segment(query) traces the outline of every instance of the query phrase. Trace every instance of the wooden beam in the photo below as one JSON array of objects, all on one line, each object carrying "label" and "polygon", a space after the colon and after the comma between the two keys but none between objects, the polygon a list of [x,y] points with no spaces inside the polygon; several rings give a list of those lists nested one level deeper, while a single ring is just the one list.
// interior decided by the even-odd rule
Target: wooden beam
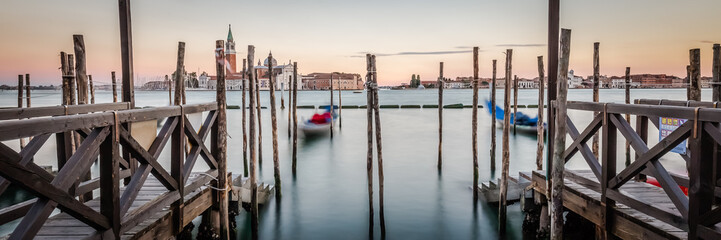
[{"label": "wooden beam", "polygon": [[119,21],[120,31],[122,75],[122,101],[130,103],[130,108],[135,108],[134,89],[133,52],[132,32],[130,0],[118,0],[119,6]]}]

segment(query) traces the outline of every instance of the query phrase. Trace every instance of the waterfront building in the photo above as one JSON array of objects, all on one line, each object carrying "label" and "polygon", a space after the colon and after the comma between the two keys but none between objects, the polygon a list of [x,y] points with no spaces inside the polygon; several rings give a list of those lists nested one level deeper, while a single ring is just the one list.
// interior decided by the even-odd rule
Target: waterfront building
[{"label": "waterfront building", "polygon": [[[352,90],[357,90],[364,89],[364,83],[360,75],[356,73],[332,73],[333,77],[333,89]],[[303,89],[314,90],[326,90],[330,89],[330,81],[331,73],[312,73],[302,77],[303,84]]]}]

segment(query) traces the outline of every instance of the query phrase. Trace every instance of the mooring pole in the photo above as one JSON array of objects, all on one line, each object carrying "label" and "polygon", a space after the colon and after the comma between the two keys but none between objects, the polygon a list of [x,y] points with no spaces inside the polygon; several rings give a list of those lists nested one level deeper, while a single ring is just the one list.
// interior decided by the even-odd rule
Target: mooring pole
[{"label": "mooring pole", "polygon": [[166,73],[165,78],[165,82],[167,86],[168,96],[168,102],[169,106],[175,105],[174,104],[172,98],[173,90],[172,92],[173,86],[173,81],[170,80],[168,75]]},{"label": "mooring pole", "polygon": [[509,145],[510,121],[510,100],[512,84],[512,49],[507,49],[506,54],[504,94],[503,140],[502,145],[503,150],[502,169],[502,175],[500,181],[500,188],[499,195],[500,193],[499,208],[499,236],[505,236],[506,230],[506,223],[507,215],[506,211],[507,207],[507,197],[509,162],[510,162]]},{"label": "mooring pole", "polygon": [[73,35],[75,58],[76,63],[75,67],[77,88],[78,104],[88,104],[88,83],[87,79],[86,68],[85,49],[83,35]]},{"label": "mooring pole", "polygon": [[[377,88],[373,92],[373,106],[374,110],[375,126],[375,134],[376,146],[378,165],[379,189],[379,201],[380,211],[379,209],[380,216],[381,238],[385,239],[385,230],[384,207],[384,174],[383,167],[382,144],[382,140],[381,127],[379,107],[379,98]],[[371,55],[372,69],[372,78],[374,86],[377,86],[377,76],[376,59],[375,55]]]},{"label": "mooring pole", "polygon": [[95,104],[95,95],[94,86],[92,78],[92,75],[88,75],[89,84],[90,98],[90,104]]},{"label": "mooring pole", "polygon": [[70,88],[69,83],[68,68],[69,68],[67,60],[67,55],[64,51],[60,53],[61,63],[61,68],[63,92],[63,98],[62,105],[70,105],[70,96],[69,91]]},{"label": "mooring pole", "polygon": [[472,185],[474,204],[478,199],[478,193],[477,189],[478,185],[478,148],[477,137],[478,119],[477,115],[478,109],[478,88],[479,74],[478,57],[479,47],[473,47],[473,80],[472,85],[473,89],[473,93],[472,124],[472,143],[473,165],[473,185]]},{"label": "mooring pole", "polygon": [[67,73],[68,78],[69,94],[70,101],[69,105],[75,105],[76,103],[76,87],[74,69],[74,55],[72,54],[68,54],[67,57],[68,70]]},{"label": "mooring pole", "polygon": [[[243,156],[244,176],[248,178],[248,143],[246,115],[247,110],[246,99],[247,86],[248,76],[248,71],[246,65],[246,59],[243,59],[243,74],[241,78],[242,100],[242,108],[241,106],[242,113],[241,122],[243,138]],[[251,110],[252,112],[252,107]]]},{"label": "mooring pole", "polygon": [[338,120],[339,118],[339,129],[343,128],[342,127],[342,85],[342,75],[339,75],[338,91],[339,109]]},{"label": "mooring pole", "polygon": [[122,97],[123,102],[129,102],[131,109],[135,107],[134,90],[133,52],[132,39],[132,28],[130,10],[131,12],[130,0],[119,0],[119,14],[120,26],[121,48],[122,78],[122,84],[123,92]]},{"label": "mooring pole", "polygon": [[[185,44],[184,42],[178,42],[178,47],[176,69],[174,77],[175,87],[175,94],[174,105],[181,105],[182,96],[182,92],[183,79],[182,74],[184,62],[184,58]],[[218,87],[217,82],[216,84],[216,90]]]},{"label": "mooring pole", "polygon": [[331,116],[330,127],[330,137],[333,138],[333,126],[334,116],[333,116],[335,111],[334,110],[334,105],[333,92],[334,94],[333,85],[333,73],[331,73],[330,76],[330,106],[330,112]]},{"label": "mooring pole", "polygon": [[372,73],[373,69],[372,64],[371,54],[366,54],[367,66],[366,82],[367,106],[366,108],[367,112],[367,175],[369,214],[369,239],[373,239],[374,219],[373,194],[373,175],[372,173],[373,159],[373,92],[375,87],[372,80]]},{"label": "mooring pole", "polygon": [[[551,107],[551,101],[556,100],[557,96],[558,59],[559,47],[560,9],[560,0],[548,0],[549,4],[548,25],[548,40],[547,44],[548,48],[548,61],[547,72],[548,79],[547,84],[548,88],[547,93],[547,102],[548,134],[547,138],[549,139],[548,145],[548,149],[554,149],[553,142],[555,131],[555,117],[553,107]],[[548,150],[547,153],[547,166],[550,166],[550,162],[553,157],[552,155],[552,151]],[[546,167],[546,176],[550,176],[550,167]],[[548,183],[547,189],[550,189],[550,183]]]},{"label": "mooring pole", "polygon": [[496,120],[496,80],[497,69],[496,71],[497,61],[495,58],[492,62],[492,70],[491,93],[491,135],[490,158],[491,171],[495,171],[496,167]]},{"label": "mooring pole", "polygon": [[544,120],[544,116],[543,112],[544,108],[544,84],[545,72],[543,60],[543,56],[537,56],[538,61],[539,85],[538,109],[537,132],[537,150],[536,163],[537,167],[536,170],[542,170],[543,164],[544,136],[544,125],[543,127]]},{"label": "mooring pole", "polygon": [[[112,71],[111,74],[112,93],[114,103],[118,101],[117,96],[117,81],[115,73],[115,71]],[[166,77],[166,84],[168,80],[167,79],[167,74]],[[167,86],[170,87],[170,85]]]},{"label": "mooring pole", "polygon": [[[23,108],[24,88],[23,84],[24,86],[23,76],[24,75],[20,74],[18,76],[18,83],[17,87],[18,95],[18,108]],[[24,148],[26,144],[25,142],[25,138],[20,138],[19,140],[20,144],[20,148],[23,149]]]},{"label": "mooring pole", "polygon": [[443,117],[442,119],[443,111],[443,89],[444,85],[443,76],[443,67],[444,63],[440,62],[439,68],[438,87],[438,108],[439,130],[438,155],[437,167],[439,171],[442,169],[442,141]]},{"label": "mooring pole", "polygon": [[[30,74],[25,74],[25,79],[26,97],[26,107],[29,108],[31,107],[31,89],[30,78]],[[32,137],[31,137],[28,139],[32,139]]]},{"label": "mooring pole", "polygon": [[721,52],[721,44],[713,44],[713,54],[712,77],[713,75],[712,84],[712,101],[716,102],[721,100]]},{"label": "mooring pole", "polygon": [[22,108],[23,106],[24,90],[24,86],[23,75],[21,74],[18,75],[18,79],[17,92],[18,90],[17,106],[18,108]]},{"label": "mooring pole", "polygon": [[214,204],[218,207],[220,222],[220,239],[229,239],[229,223],[228,196],[227,163],[227,132],[226,109],[225,65],[224,40],[216,40],[216,67],[217,83],[216,87],[217,117],[216,123],[213,127],[215,134],[212,135],[216,137],[212,143],[213,154],[218,164],[218,179],[217,184],[218,198]]},{"label": "mooring pole", "polygon": [[280,171],[278,147],[277,124],[276,114],[275,93],[275,82],[273,79],[273,74],[272,70],[273,66],[273,58],[271,53],[268,57],[269,79],[269,88],[270,102],[271,120],[272,136],[273,154],[274,174],[276,197],[281,198],[281,184]]},{"label": "mooring pole", "polygon": [[563,239],[563,225],[564,221],[563,216],[563,202],[564,172],[565,160],[563,154],[565,150],[566,126],[567,111],[566,109],[568,69],[570,53],[571,29],[562,29],[561,40],[561,55],[558,72],[558,98],[556,101],[556,132],[554,140],[555,142],[553,152],[552,176],[553,182],[552,188],[551,211],[551,239],[558,240]]},{"label": "mooring pole", "polygon": [[290,77],[289,79],[288,77],[288,138],[291,138],[290,127],[291,118],[290,116],[293,111],[293,84],[291,79],[294,77]]},{"label": "mooring pole", "polygon": [[[594,45],[593,64],[593,102],[599,102],[599,92],[600,72],[600,68],[599,47],[600,43],[595,41]],[[599,149],[599,134],[600,133],[596,132],[593,137],[592,144],[592,151],[594,156],[598,159],[599,153],[598,155]],[[594,115],[598,114],[598,112],[594,112]]]},{"label": "mooring pole", "polygon": [[[256,118],[254,110],[256,98],[256,87],[255,82],[249,84],[249,128],[250,174],[251,196],[251,234],[253,239],[258,239],[258,197],[256,175],[256,162],[255,133],[255,124]],[[256,80],[256,73],[253,65],[254,57],[254,45],[248,45],[248,76],[250,81]]]},{"label": "mooring pole", "polygon": [[701,101],[701,97],[700,74],[700,49],[690,49],[690,80],[689,85],[690,83],[689,99],[687,100]]},{"label": "mooring pole", "polygon": [[[627,67],[625,73],[625,104],[630,104],[630,88],[631,84],[630,71],[630,67]],[[631,162],[630,147],[630,141],[627,139],[625,143],[625,166],[629,166]],[[630,114],[626,114],[625,117],[626,121],[630,124],[631,120],[630,119]]]},{"label": "mooring pole", "polygon": [[511,119],[511,120],[513,124],[513,134],[516,135],[516,123],[517,113],[518,93],[518,77],[514,75],[513,84],[514,95],[513,97],[514,101],[513,108],[513,115]]},{"label": "mooring pole", "polygon": [[[256,106],[258,126],[258,142],[257,146],[258,150],[258,168],[262,168],[263,157],[262,150],[262,124],[260,94],[260,82],[258,78],[258,69],[254,69],[254,77],[255,83],[254,81],[255,87],[255,96],[257,104]],[[251,65],[253,64],[248,64]]]},{"label": "mooring pole", "polygon": [[297,140],[298,136],[297,129],[297,87],[297,62],[293,62],[293,95],[292,99],[293,123],[293,138],[292,161],[292,172],[295,177],[296,172],[297,152]]}]

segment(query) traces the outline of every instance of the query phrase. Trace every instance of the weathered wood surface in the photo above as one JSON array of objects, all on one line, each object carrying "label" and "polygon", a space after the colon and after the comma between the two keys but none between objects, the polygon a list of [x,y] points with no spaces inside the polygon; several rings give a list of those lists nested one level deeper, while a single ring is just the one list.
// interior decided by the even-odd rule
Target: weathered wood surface
[{"label": "weathered wood surface", "polygon": [[[269,85],[270,99],[271,121],[273,156],[274,183],[277,197],[281,197],[281,187],[282,185],[280,173],[280,167],[278,147],[277,119],[276,115],[275,88],[275,83],[277,79],[274,80],[273,74],[269,74]],[[272,54],[269,54],[268,59],[268,68],[273,70],[273,59]],[[331,93],[332,96],[332,90]]]},{"label": "weathered wood surface", "polygon": [[721,100],[721,44],[713,44],[713,51],[712,74],[712,101],[716,102]]},{"label": "weathered wood surface", "polygon": [[439,170],[442,169],[442,138],[443,120],[442,116],[443,110],[443,96],[444,81],[443,76],[443,69],[444,63],[440,62],[439,68],[438,87],[438,112],[439,126],[438,135],[439,139],[438,148],[438,152],[437,167]]},{"label": "weathered wood surface", "polygon": [[183,80],[184,54],[185,55],[185,42],[179,42],[178,45],[177,58],[176,69],[173,81],[174,81],[175,89],[174,97],[175,99],[173,105],[181,105],[182,101],[182,92],[184,83]]},{"label": "weathered wood surface", "polygon": [[0,109],[0,121],[5,120],[19,119],[30,118],[47,117],[69,115],[81,114],[95,112],[108,111],[125,110],[129,109],[128,103],[100,103],[102,104],[86,105],[81,105],[57,106],[39,107],[23,108],[19,109],[15,108]]},{"label": "weathered wood surface", "polygon": [[[50,217],[40,229],[35,239],[100,239],[103,233],[95,230],[95,229],[65,213],[60,213]],[[166,239],[175,236],[173,232],[169,219],[172,219],[172,212],[166,208],[170,205],[166,204],[162,210],[145,218],[140,219],[138,225],[124,231],[120,236],[121,239]],[[185,207],[183,213],[184,224],[189,223],[193,219],[199,216],[202,211],[209,208],[212,204],[211,190],[203,185],[185,196]],[[150,175],[138,193],[136,199],[129,208],[128,213],[137,213],[145,205],[163,197],[167,190],[158,179]],[[92,209],[96,211],[100,211],[102,199],[98,198],[85,203]],[[193,182],[205,175],[194,173],[190,175],[189,182]],[[120,187],[120,194],[123,195],[127,189],[126,187]],[[130,214],[123,219],[126,220],[130,218]]]},{"label": "weathered wood surface", "polygon": [[[614,235],[624,239],[687,239],[687,234],[683,229],[664,222],[656,218],[640,212],[629,206],[618,203],[612,210],[611,215],[615,223],[609,231]],[[564,200],[563,204],[565,208],[578,214],[596,225],[601,225],[603,221],[603,215],[600,191],[601,187],[594,173],[588,170],[567,170],[564,180]],[[676,211],[671,200],[667,197],[662,189],[644,182],[629,182],[617,190],[633,199],[644,202],[646,206],[656,208],[660,211],[672,213]],[[531,181],[537,194],[545,195],[546,177],[544,171],[535,171],[531,174],[527,173],[520,173],[521,178]]]},{"label": "weathered wood surface", "polygon": [[[112,71],[111,74],[112,93],[113,99],[113,103],[118,102],[117,95],[117,83],[115,71]],[[170,86],[169,84],[168,86]]]},{"label": "weathered wood surface", "polygon": [[689,52],[690,67],[689,70],[689,93],[688,100],[701,101],[701,84],[700,79],[701,75],[700,62],[700,49],[691,49]]},{"label": "weathered wood surface", "polygon": [[[477,138],[478,118],[477,114],[478,110],[478,88],[479,80],[478,76],[479,72],[478,57],[479,47],[473,47],[473,71],[474,76],[472,84],[473,88],[473,97],[472,120],[472,143],[473,165],[473,186],[478,186],[478,147]],[[478,198],[478,192],[473,190],[473,196],[474,200]],[[492,131],[496,131],[493,128]]]},{"label": "weathered wood surface", "polygon": [[[491,121],[491,131],[490,129],[491,134],[490,155],[490,167],[493,172],[496,168],[496,131],[497,133],[496,127],[496,123],[495,118]],[[492,62],[492,70],[491,93],[491,115],[493,119],[496,115],[496,88],[497,60],[494,59]]]},{"label": "weathered wood surface", "polygon": [[[599,102],[599,95],[600,73],[600,64],[599,49],[600,43],[595,41],[594,45],[593,66],[593,102]],[[598,159],[599,143],[599,135],[598,133],[593,136],[592,145],[592,151],[594,155]]]},{"label": "weathered wood surface", "polygon": [[83,35],[73,35],[74,48],[75,54],[75,69],[77,89],[78,104],[88,104],[88,83],[86,69],[86,63],[85,54],[86,56],[85,48],[84,39]]},{"label": "weathered wood surface", "polygon": [[568,82],[567,82],[570,53],[571,33],[571,29],[562,29],[561,38],[561,55],[559,60],[558,79],[558,85],[557,87],[558,93],[556,102],[557,106],[555,119],[556,123],[554,138],[554,148],[549,150],[553,150],[553,157],[551,165],[552,180],[551,189],[551,239],[563,239],[563,226],[564,222],[563,211],[563,179],[565,160],[564,156],[566,135],[566,128],[567,111],[566,106]]},{"label": "weathered wood surface", "polygon": [[542,170],[543,164],[543,151],[545,143],[544,138],[544,113],[543,115],[544,107],[544,85],[545,73],[543,62],[543,56],[537,56],[538,61],[539,83],[538,111],[537,134],[537,147],[536,166],[536,170]]},{"label": "weathered wood surface", "polygon": [[[481,183],[480,185],[476,185],[476,190],[480,195],[482,200],[488,203],[493,203],[498,204],[500,200],[500,196],[499,192],[500,190],[499,186],[500,178],[492,181]],[[506,201],[510,203],[520,200],[524,189],[530,185],[530,181],[520,177],[516,176],[509,176],[509,180],[507,190],[507,196]]]},{"label": "weathered wood surface", "polygon": [[502,164],[502,169],[499,196],[500,194],[499,211],[499,234],[504,237],[506,230],[506,222],[507,216],[506,212],[507,206],[507,197],[508,175],[510,160],[509,144],[510,122],[510,105],[512,66],[512,49],[507,49],[506,52],[505,73],[504,96],[504,116],[502,148],[503,153]]}]

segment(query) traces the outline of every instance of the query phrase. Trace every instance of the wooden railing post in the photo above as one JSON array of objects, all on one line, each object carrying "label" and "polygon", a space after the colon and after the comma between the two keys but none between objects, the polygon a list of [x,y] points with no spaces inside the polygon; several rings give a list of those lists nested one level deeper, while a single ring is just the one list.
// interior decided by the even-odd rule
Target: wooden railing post
[{"label": "wooden railing post", "polygon": [[185,114],[182,107],[180,115],[176,117],[178,122],[176,127],[173,131],[172,135],[171,152],[171,176],[178,184],[178,191],[180,198],[175,202],[171,206],[173,226],[173,233],[178,234],[183,228],[182,224],[183,220],[182,217],[183,217],[184,189],[185,184],[183,171],[186,153],[185,150],[187,140],[185,134]]},{"label": "wooden railing post", "polygon": [[100,146],[100,196],[101,206],[100,210],[103,215],[108,218],[111,228],[106,234],[111,234],[115,239],[119,239],[120,235],[121,219],[120,213],[119,172],[120,168],[119,163],[119,150],[118,146],[119,142],[117,115],[116,116],[116,122],[110,128],[110,133]]},{"label": "wooden railing post", "polygon": [[617,151],[616,147],[617,139],[617,132],[616,128],[610,120],[609,118],[611,115],[604,111],[602,116],[604,117],[602,131],[602,168],[601,191],[601,198],[602,206],[605,206],[602,211],[602,225],[603,233],[601,235],[606,239],[614,239],[611,230],[613,216],[609,216],[614,212],[615,201],[611,200],[607,195],[608,182],[616,175],[616,169]]},{"label": "wooden railing post", "polygon": [[700,217],[711,210],[714,193],[715,183],[713,179],[713,158],[715,142],[705,134],[704,126],[704,122],[694,122],[695,126],[691,137],[689,143],[691,154],[689,173],[689,203],[688,224],[689,226],[688,239],[698,239],[698,228],[701,221]]}]

